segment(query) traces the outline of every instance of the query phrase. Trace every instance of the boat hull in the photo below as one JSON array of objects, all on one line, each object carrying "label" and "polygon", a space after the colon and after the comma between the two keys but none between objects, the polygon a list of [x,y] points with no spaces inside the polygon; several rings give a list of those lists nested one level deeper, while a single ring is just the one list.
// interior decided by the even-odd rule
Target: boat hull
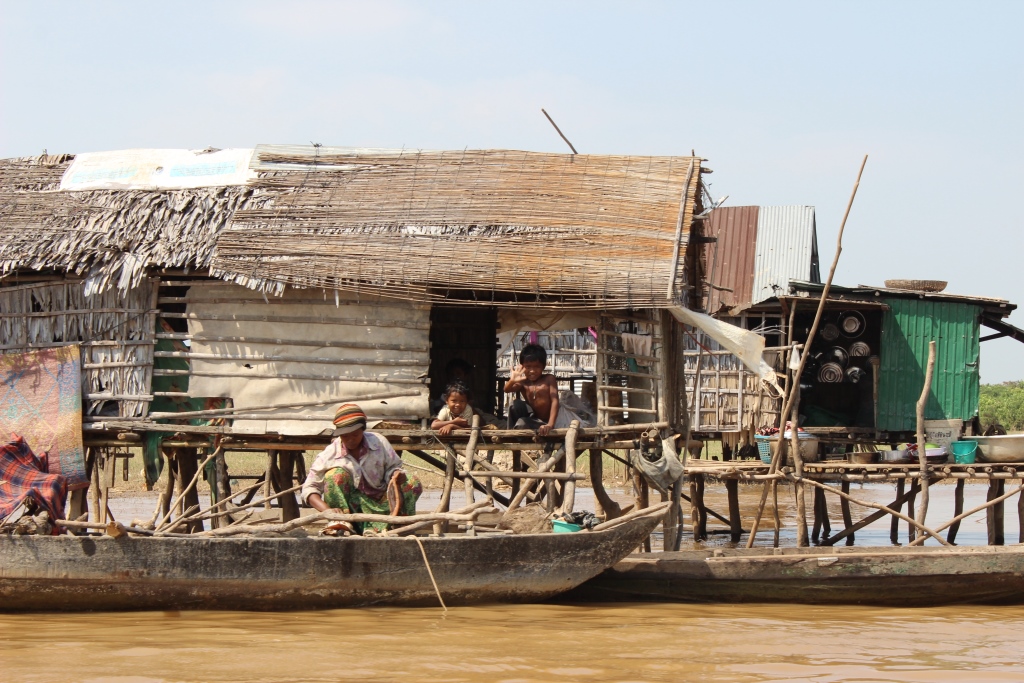
[{"label": "boat hull", "polygon": [[779,554],[761,550],[725,550],[718,557],[711,551],[634,554],[565,596],[570,601],[659,601],[749,603],[859,604],[893,606],[929,606],[970,603],[1024,604],[1024,548],[1017,546],[999,547],[886,549],[853,548],[785,549]]},{"label": "boat hull", "polygon": [[[156,609],[237,609],[260,610],[313,609],[379,605],[439,605],[419,544],[412,538],[233,538],[59,537],[17,536],[0,539],[0,611],[60,611]],[[540,601],[569,590],[613,565],[637,547],[661,519],[658,515],[631,520],[606,531],[570,534],[490,535],[420,539],[444,601],[449,605],[481,603]]]}]

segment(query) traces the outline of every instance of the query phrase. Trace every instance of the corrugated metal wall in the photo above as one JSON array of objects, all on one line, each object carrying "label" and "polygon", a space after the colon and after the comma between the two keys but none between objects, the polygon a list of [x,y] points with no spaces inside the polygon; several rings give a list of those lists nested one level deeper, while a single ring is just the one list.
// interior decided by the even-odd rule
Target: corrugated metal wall
[{"label": "corrugated metal wall", "polygon": [[814,280],[816,272],[816,244],[815,211],[813,206],[768,206],[759,208],[756,251],[751,301],[756,304],[784,292],[790,279]]},{"label": "corrugated metal wall", "polygon": [[926,419],[970,419],[977,414],[979,400],[980,308],[976,305],[915,299],[892,299],[883,300],[891,307],[883,317],[881,347],[881,373],[879,389],[879,429],[900,431],[916,429],[916,403],[923,387],[929,341],[937,341],[937,355],[931,393],[925,415]]},{"label": "corrugated metal wall", "polygon": [[724,307],[732,307],[751,302],[751,298],[757,237],[759,206],[743,206],[718,209],[712,212],[706,236],[718,238],[718,242],[704,245],[708,281],[720,287],[732,290],[731,292],[709,288],[707,312],[714,314]]}]

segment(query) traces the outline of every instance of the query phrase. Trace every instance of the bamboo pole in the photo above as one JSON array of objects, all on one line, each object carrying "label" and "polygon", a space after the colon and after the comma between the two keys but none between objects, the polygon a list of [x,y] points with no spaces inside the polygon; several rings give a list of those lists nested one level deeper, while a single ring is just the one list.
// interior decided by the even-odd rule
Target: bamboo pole
[{"label": "bamboo pole", "polygon": [[924,526],[929,500],[929,467],[927,463],[925,427],[925,411],[932,383],[936,358],[936,341],[930,341],[923,389],[916,406],[916,435],[918,450],[918,456],[920,468],[921,498],[917,509],[916,518],[917,525]]},{"label": "bamboo pole", "polygon": [[[472,476],[472,471],[475,464],[475,452],[477,443],[479,439],[480,427],[480,416],[475,413],[472,417],[471,430],[471,434],[464,453],[463,460],[463,466],[466,472],[466,476],[464,480],[465,499],[468,504],[474,503],[474,482]],[[471,523],[467,529],[467,535],[475,535]]]},{"label": "bamboo pole", "polygon": [[[817,332],[842,250],[842,239],[848,217],[854,201],[868,156],[865,155],[861,165],[839,229],[835,255],[819,301],[814,320],[804,345],[805,353],[802,354],[800,364],[794,375],[793,386],[787,388],[784,407],[780,413],[780,425],[784,423],[785,417],[790,412],[794,394],[794,386],[798,389],[799,382],[806,363],[813,340]],[[753,548],[760,521],[767,499],[769,487],[766,483],[763,489],[757,512],[756,512],[746,547]],[[784,439],[780,438],[773,453],[772,461],[769,468],[769,473],[773,473],[779,469],[780,457],[784,457]]]},{"label": "bamboo pole", "polygon": [[[577,456],[576,448],[577,434],[580,424],[578,420],[571,420],[569,432],[566,436],[565,441],[565,447],[566,471],[567,479],[565,482],[563,490],[563,498],[561,509],[562,513],[572,513],[575,500],[576,464]],[[583,479],[582,475],[578,478]]]},{"label": "bamboo pole", "polygon": [[[806,493],[803,484],[804,469],[798,434],[800,393],[799,386],[799,374],[794,379],[792,407],[792,411],[790,415],[791,427],[790,433],[791,437],[790,447],[793,453],[795,475],[798,479],[795,483],[795,492],[797,519],[797,547],[809,547],[807,524]],[[783,441],[784,432],[780,437],[780,441]]]},{"label": "bamboo pole", "polygon": [[471,522],[488,509],[478,508],[467,514],[443,513],[430,513],[412,516],[396,516],[358,513],[354,514],[342,514],[330,512],[322,512],[298,518],[285,523],[273,524],[242,525],[215,529],[194,534],[193,537],[220,537],[257,532],[271,532],[282,533],[319,522],[377,523],[406,525],[421,522],[447,521],[452,522]]},{"label": "bamboo pole", "polygon": [[160,530],[166,525],[172,510],[176,509],[184,498],[195,486],[201,473],[208,462],[216,456],[216,449],[213,454],[212,452],[197,469],[188,486],[183,489],[175,499],[171,505],[169,510],[164,514],[156,525],[156,530]]},{"label": "bamboo pole", "polygon": [[[958,479],[955,484],[954,497],[954,518],[962,514],[964,503],[964,492],[966,479]],[[947,541],[954,543],[961,522],[957,521],[951,524],[947,533]],[[1022,533],[1024,533],[1024,526],[1022,526]]]}]

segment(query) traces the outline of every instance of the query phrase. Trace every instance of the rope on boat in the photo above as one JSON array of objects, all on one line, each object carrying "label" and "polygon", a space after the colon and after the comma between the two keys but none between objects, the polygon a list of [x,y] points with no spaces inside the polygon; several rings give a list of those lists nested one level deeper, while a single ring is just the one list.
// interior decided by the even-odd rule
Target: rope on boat
[{"label": "rope on boat", "polygon": [[446,614],[448,610],[444,602],[438,587],[425,551],[425,549],[420,538],[414,535],[410,537],[415,540],[419,547],[426,567],[435,592],[444,611]]}]

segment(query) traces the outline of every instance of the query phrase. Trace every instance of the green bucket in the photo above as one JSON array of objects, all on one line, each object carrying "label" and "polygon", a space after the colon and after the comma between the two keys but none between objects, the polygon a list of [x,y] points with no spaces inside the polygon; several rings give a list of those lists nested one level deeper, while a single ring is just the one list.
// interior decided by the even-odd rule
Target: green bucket
[{"label": "green bucket", "polygon": [[956,464],[971,464],[975,463],[977,445],[977,441],[958,441],[950,443],[950,448],[954,456],[954,460]]},{"label": "green bucket", "polygon": [[567,533],[578,532],[582,530],[582,526],[556,519],[552,521],[553,533]]}]

